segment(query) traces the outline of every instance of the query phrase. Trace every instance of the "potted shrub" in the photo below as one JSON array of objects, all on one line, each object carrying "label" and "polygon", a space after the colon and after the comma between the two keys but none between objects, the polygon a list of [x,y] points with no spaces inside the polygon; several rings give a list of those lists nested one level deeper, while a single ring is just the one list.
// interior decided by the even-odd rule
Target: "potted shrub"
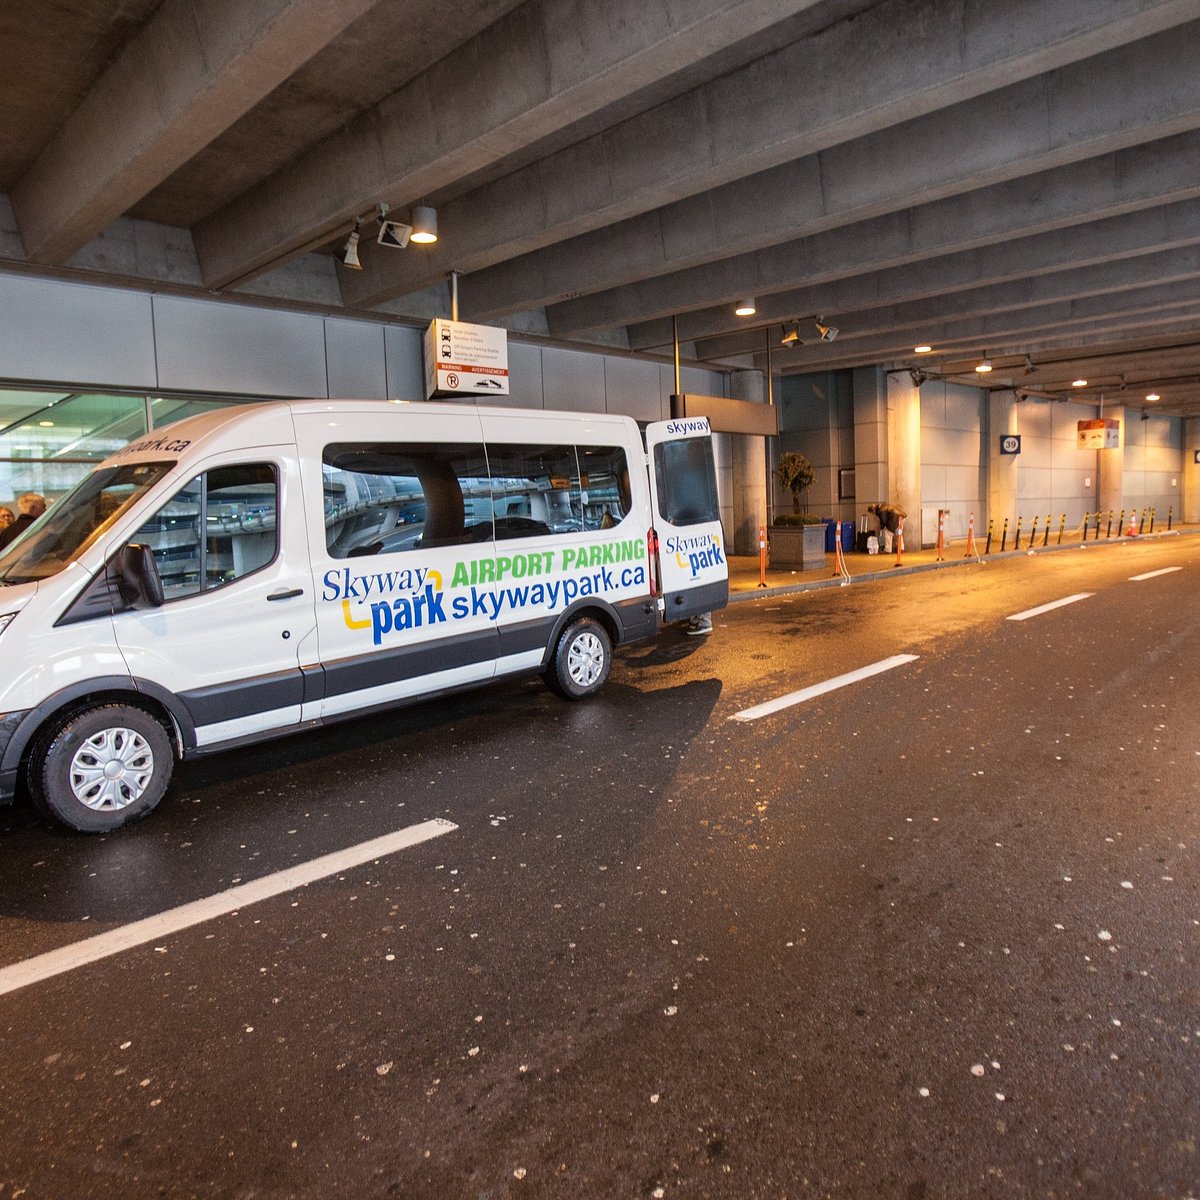
[{"label": "potted shrub", "polygon": [[798,566],[804,570],[823,568],[826,564],[824,546],[825,538],[824,526],[820,519],[801,509],[801,496],[815,480],[815,472],[805,456],[798,452],[784,452],[774,474],[782,489],[792,492],[793,512],[776,515],[770,537],[770,559],[773,566]]}]

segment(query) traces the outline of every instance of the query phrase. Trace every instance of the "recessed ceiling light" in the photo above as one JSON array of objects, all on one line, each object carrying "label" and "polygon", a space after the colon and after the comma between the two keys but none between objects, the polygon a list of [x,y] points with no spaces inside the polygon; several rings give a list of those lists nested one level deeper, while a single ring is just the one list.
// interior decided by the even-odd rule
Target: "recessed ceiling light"
[{"label": "recessed ceiling light", "polygon": [[914,353],[921,354],[926,354],[931,353],[933,349],[931,345],[919,345],[914,348]]},{"label": "recessed ceiling light", "polygon": [[734,310],[735,315],[742,317],[751,316],[756,313],[756,303],[754,297],[749,297],[740,301]]},{"label": "recessed ceiling light", "polygon": [[1072,381],[1072,387],[1081,388],[1088,386],[1088,381],[1083,378],[1078,378]]},{"label": "recessed ceiling light", "polygon": [[1160,394],[1152,392],[1147,394],[1145,398],[1148,402],[1153,402],[1157,401],[1161,399]]},{"label": "recessed ceiling light", "polygon": [[978,373],[982,374],[991,372],[993,368],[991,361],[985,354],[981,360],[974,369]]}]

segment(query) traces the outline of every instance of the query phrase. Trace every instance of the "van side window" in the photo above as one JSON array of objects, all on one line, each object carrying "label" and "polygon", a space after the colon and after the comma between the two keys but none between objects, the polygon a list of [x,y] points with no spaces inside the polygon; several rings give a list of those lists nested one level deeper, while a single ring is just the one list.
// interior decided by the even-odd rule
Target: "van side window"
[{"label": "van side window", "polygon": [[326,545],[331,558],[348,558],[489,540],[493,537],[491,488],[482,444],[356,443],[328,445],[323,453],[323,478]]},{"label": "van side window", "polygon": [[629,470],[624,449],[620,447],[603,447],[581,446],[577,448],[581,475],[580,480],[585,529],[608,529],[620,523],[631,511],[632,501]]},{"label": "van side window", "polygon": [[551,533],[579,532],[584,528],[579,466],[574,446],[559,446],[489,443],[488,452],[492,480],[497,540],[542,536]]},{"label": "van side window", "polygon": [[694,525],[719,520],[719,515],[711,437],[696,437],[657,443],[654,448],[655,469],[659,511],[668,523],[678,526]]},{"label": "van side window", "polygon": [[162,580],[165,599],[169,601],[211,590],[255,572],[275,559],[278,547],[277,517],[278,485],[275,468],[269,464],[242,464],[213,469],[193,479],[147,521],[130,540],[150,545]]}]

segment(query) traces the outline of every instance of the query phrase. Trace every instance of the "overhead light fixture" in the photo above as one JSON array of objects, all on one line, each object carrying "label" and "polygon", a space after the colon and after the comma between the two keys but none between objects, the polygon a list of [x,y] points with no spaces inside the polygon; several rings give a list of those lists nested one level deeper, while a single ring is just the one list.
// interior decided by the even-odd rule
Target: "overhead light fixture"
[{"label": "overhead light fixture", "polygon": [[826,323],[824,317],[817,317],[815,321],[815,326],[821,341],[827,342],[831,342],[835,340],[839,334],[839,330]]},{"label": "overhead light fixture", "polygon": [[432,244],[438,240],[438,232],[437,213],[435,208],[427,206],[414,206],[411,211],[411,232],[408,239],[417,244]]},{"label": "overhead light fixture", "polygon": [[914,346],[914,353],[919,354],[928,354],[932,352],[932,346],[925,344]]},{"label": "overhead light fixture", "polygon": [[1088,386],[1088,380],[1082,378],[1078,378],[1072,381],[1072,386],[1076,388],[1082,388]]},{"label": "overhead light fixture", "polygon": [[800,338],[798,322],[794,321],[789,325],[784,327],[784,331],[781,340],[781,344],[785,346],[795,346],[800,344]]},{"label": "overhead light fixture", "polygon": [[349,269],[361,270],[362,266],[358,253],[358,246],[362,221],[356,217],[354,228],[349,235],[344,245],[334,251],[334,256],[337,261]]},{"label": "overhead light fixture", "polygon": [[744,317],[755,315],[756,311],[756,303],[754,297],[749,297],[740,301],[734,309],[735,316]]},{"label": "overhead light fixture", "polygon": [[1145,398],[1147,402],[1155,402],[1161,399],[1160,394],[1152,392],[1147,394]]},{"label": "overhead light fixture", "polygon": [[992,364],[985,351],[979,363],[975,366],[974,370],[978,373],[983,374],[991,372],[993,368]]}]

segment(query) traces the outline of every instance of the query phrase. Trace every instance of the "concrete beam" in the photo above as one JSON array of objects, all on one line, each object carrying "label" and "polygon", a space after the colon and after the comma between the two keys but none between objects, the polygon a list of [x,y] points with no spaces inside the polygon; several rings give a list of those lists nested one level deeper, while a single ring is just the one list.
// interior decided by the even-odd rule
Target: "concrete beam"
[{"label": "concrete beam", "polygon": [[[798,183],[811,201],[821,193],[815,153],[1033,77],[1193,19],[1196,7],[1185,0],[1116,0],[1099,7],[1072,0],[1011,0],[1001,7],[962,0],[884,0],[851,21],[842,21],[512,175],[502,186],[479,190],[444,207],[445,247],[426,259],[376,256],[375,264],[346,282],[346,303],[367,306],[414,289],[449,268],[473,272],[492,267],[469,291],[475,316],[497,316],[595,289],[585,272],[568,270],[575,253],[603,260],[601,288],[635,278],[651,263],[660,272],[687,265],[689,244],[699,235],[703,247],[729,240],[742,251],[795,235],[796,230],[764,236],[761,220],[769,205],[744,184],[733,187],[738,202],[715,211],[708,198],[679,203],[732,181],[803,158],[808,168],[780,175],[790,204]],[[1021,94],[1010,118],[1032,106],[1053,132],[1057,97]],[[952,144],[965,172],[986,168],[962,134],[958,127]],[[641,218],[614,238],[606,227],[668,205],[665,215]],[[598,229],[603,232],[568,249],[543,249]],[[876,160],[876,184],[893,164]],[[563,269],[581,282],[558,282]],[[1087,140],[1088,122],[1073,127]]]},{"label": "concrete beam", "polygon": [[1079,300],[1050,303],[1022,309],[855,338],[839,339],[837,343],[801,347],[779,357],[781,364],[815,370],[913,358],[912,347],[919,337],[942,349],[973,346],[994,355],[1015,352],[1014,345],[1040,335],[1070,337],[1074,327],[1082,334],[1107,329],[1115,331],[1153,328],[1156,324],[1184,315],[1194,320],[1194,306],[1200,302],[1200,280],[1195,279],[1164,286],[1153,286]]},{"label": "concrete beam", "polygon": [[[462,295],[470,316],[481,317],[528,308],[769,245],[1085,159],[1200,126],[1200,74],[1193,69],[1199,22],[918,118],[637,217],[468,276]],[[677,306],[689,309],[691,297],[681,296]]]},{"label": "concrete beam", "polygon": [[45,265],[60,265],[221,133],[374,4],[375,0],[346,0],[333,5],[326,0],[167,0],[132,38],[10,194],[28,260]]},{"label": "concrete beam", "polygon": [[216,288],[238,283],[324,241],[382,202],[405,207],[472,173],[489,168],[507,156],[635,91],[697,62],[720,47],[766,28],[817,0],[658,0],[617,0],[601,5],[582,0],[530,0],[267,180],[197,226],[194,232],[206,285]]},{"label": "concrete beam", "polygon": [[[785,322],[809,315],[823,314],[832,319],[880,305],[948,295],[995,284],[1052,274],[1070,268],[1117,261],[1200,244],[1200,200],[1192,200],[960,252],[818,285],[758,297],[754,323]],[[720,306],[678,315],[679,339],[689,341],[734,333],[745,321],[732,315],[736,296]],[[632,349],[648,350],[671,345],[672,321],[661,319],[629,327],[629,343]]]},{"label": "concrete beam", "polygon": [[[826,319],[839,328],[843,346],[858,338],[902,330],[921,330],[941,322],[1037,307],[1054,301],[1075,300],[1200,278],[1200,244],[1030,277],[846,314],[825,310]],[[696,341],[697,356],[707,358],[753,352],[763,344],[762,330],[748,330]],[[808,341],[817,340],[810,323]]]},{"label": "concrete beam", "polygon": [[864,272],[905,265],[938,255],[968,250],[1094,220],[1200,197],[1200,182],[1192,165],[1200,156],[1200,133],[1188,132],[1082,162],[916,206],[748,254],[744,254],[552,305],[547,314],[551,336],[568,337],[593,329],[666,317],[748,294],[763,296],[802,284],[822,284]]}]

